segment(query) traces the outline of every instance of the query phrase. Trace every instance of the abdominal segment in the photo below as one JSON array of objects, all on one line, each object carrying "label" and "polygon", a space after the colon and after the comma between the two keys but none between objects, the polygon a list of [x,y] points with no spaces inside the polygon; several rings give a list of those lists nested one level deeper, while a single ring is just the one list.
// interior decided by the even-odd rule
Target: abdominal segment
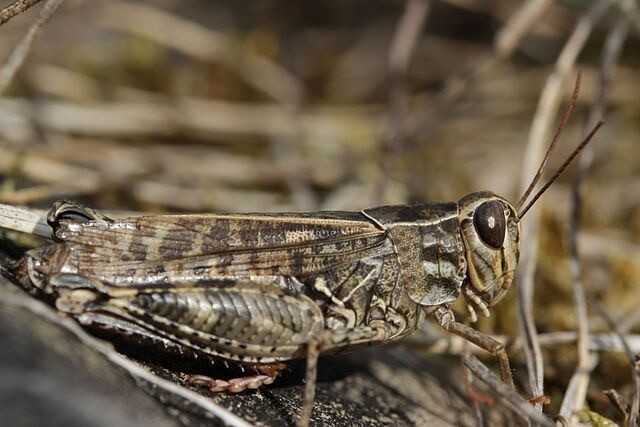
[{"label": "abdominal segment", "polygon": [[319,307],[307,297],[281,294],[266,294],[249,289],[233,290],[186,290],[140,292],[129,297],[115,297],[93,310],[118,314],[154,332],[206,353],[240,361],[266,363],[294,358],[302,354],[311,337],[322,330],[324,322]]}]

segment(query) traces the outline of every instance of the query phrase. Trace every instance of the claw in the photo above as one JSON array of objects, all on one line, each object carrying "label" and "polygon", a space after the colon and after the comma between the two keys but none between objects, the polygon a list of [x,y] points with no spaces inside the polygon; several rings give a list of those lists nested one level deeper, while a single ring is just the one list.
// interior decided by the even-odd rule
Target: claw
[{"label": "claw", "polygon": [[47,223],[51,226],[54,231],[54,236],[56,235],[55,231],[59,228],[61,220],[65,220],[78,223],[84,223],[92,221],[107,223],[112,221],[111,219],[103,215],[92,209],[70,201],[57,201],[51,207],[47,215]]}]

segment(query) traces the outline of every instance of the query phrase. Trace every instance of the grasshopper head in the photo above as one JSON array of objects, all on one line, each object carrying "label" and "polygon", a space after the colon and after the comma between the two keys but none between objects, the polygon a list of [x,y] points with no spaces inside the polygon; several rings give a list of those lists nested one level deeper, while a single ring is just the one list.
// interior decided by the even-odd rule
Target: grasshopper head
[{"label": "grasshopper head", "polygon": [[467,263],[467,275],[464,288],[467,305],[473,320],[476,316],[472,304],[480,307],[488,317],[488,307],[496,304],[506,293],[512,284],[519,256],[519,223],[528,211],[560,175],[577,155],[591,140],[603,122],[598,122],[554,174],[538,191],[531,195],[542,175],[551,151],[554,146],[563,127],[575,104],[579,82],[578,78],[571,105],[552,140],[534,177],[517,204],[517,209],[505,199],[490,192],[481,192],[471,193],[458,201],[460,228],[465,248],[465,256]]},{"label": "grasshopper head", "polygon": [[479,296],[486,305],[491,306],[497,303],[506,293],[512,283],[519,256],[519,220],[515,209],[507,200],[489,192],[476,192],[468,195],[459,200],[460,217],[460,228],[465,248],[465,255],[467,262],[467,296]]}]

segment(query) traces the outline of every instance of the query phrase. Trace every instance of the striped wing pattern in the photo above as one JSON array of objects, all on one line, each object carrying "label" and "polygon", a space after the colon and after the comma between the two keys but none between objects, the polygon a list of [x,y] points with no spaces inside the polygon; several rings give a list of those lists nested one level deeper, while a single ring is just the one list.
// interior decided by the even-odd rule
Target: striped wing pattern
[{"label": "striped wing pattern", "polygon": [[374,254],[383,245],[386,234],[358,213],[326,216],[317,215],[176,215],[136,217],[110,222],[61,222],[58,237],[70,245],[71,253],[67,263],[79,273],[91,276],[113,285],[190,284],[229,278],[264,276],[292,276],[301,277],[354,263],[363,258]]}]

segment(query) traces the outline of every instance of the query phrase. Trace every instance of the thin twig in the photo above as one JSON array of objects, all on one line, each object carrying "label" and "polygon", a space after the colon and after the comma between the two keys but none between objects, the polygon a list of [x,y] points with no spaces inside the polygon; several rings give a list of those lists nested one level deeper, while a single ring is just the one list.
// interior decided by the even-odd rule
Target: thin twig
[{"label": "thin twig", "polygon": [[27,33],[14,49],[5,63],[0,70],[0,94],[3,93],[10,84],[16,74],[23,64],[27,56],[36,37],[41,29],[51,18],[64,0],[48,0],[41,11],[39,17],[36,21],[29,29]]},{"label": "thin twig", "polygon": [[622,12],[626,17],[632,26],[636,33],[640,33],[640,9],[637,4],[636,0],[618,0],[616,3],[620,8]]},{"label": "thin twig", "polygon": [[0,26],[4,24],[10,20],[14,17],[24,12],[33,6],[34,6],[43,0],[18,0],[0,10]]},{"label": "thin twig", "polygon": [[475,376],[488,385],[489,390],[495,394],[508,407],[516,414],[526,420],[530,420],[545,426],[555,426],[546,416],[541,413],[537,412],[533,406],[512,389],[512,388],[502,381],[488,368],[474,356],[466,354],[463,358],[463,363]]},{"label": "thin twig", "polygon": [[269,58],[251,51],[227,35],[212,30],[193,22],[171,14],[158,8],[138,2],[118,1],[112,0],[103,4],[98,25],[140,36],[204,61],[218,61],[233,69],[246,83],[282,103],[297,103],[303,95],[303,88],[297,77]]},{"label": "thin twig", "polygon": [[406,145],[407,135],[406,120],[409,110],[409,99],[407,73],[419,38],[423,30],[424,25],[431,3],[427,0],[407,0],[404,12],[400,19],[389,48],[388,62],[390,81],[389,106],[389,133],[386,137],[382,146],[384,157],[378,192],[378,198],[375,202],[379,204],[384,202],[384,195],[391,162]]},{"label": "thin twig", "polygon": [[[578,172],[574,181],[573,189],[570,239],[571,261],[574,298],[576,305],[576,315],[578,322],[578,365],[569,385],[560,409],[560,415],[567,417],[584,406],[589,380],[589,374],[594,366],[596,361],[588,350],[591,348],[586,300],[582,282],[582,267],[580,261],[580,252],[577,239],[580,221],[582,202],[582,192],[583,180],[593,161],[593,150],[588,146],[578,164]],[[621,16],[607,37],[603,52],[595,101],[590,111],[587,129],[591,128],[599,121],[604,119],[609,98],[609,86],[625,40],[629,29],[629,22],[626,16]]]},{"label": "thin twig", "polygon": [[389,70],[393,77],[405,78],[411,60],[417,44],[418,39],[422,32],[429,9],[429,0],[408,0],[405,9],[404,13],[399,22],[390,47],[389,54]]},{"label": "thin twig", "polygon": [[[356,134],[358,140],[367,141],[373,140],[383,125],[376,108],[353,108],[334,106],[308,108],[294,116],[280,104],[272,103],[227,102],[194,97],[183,97],[176,99],[161,96],[159,102],[97,102],[81,105],[69,102],[42,100],[37,103],[38,124],[48,131],[106,137],[144,138],[173,136],[186,134],[209,140],[220,138],[245,141],[251,137],[272,138],[279,141],[282,136],[296,137],[296,129],[292,121],[297,119],[305,140],[321,140],[337,135],[342,138]],[[6,128],[19,135],[30,135],[31,117],[35,103],[27,99],[0,99],[0,132]]]},{"label": "thin twig", "polygon": [[630,346],[618,325],[603,306],[594,301],[590,301],[591,305],[595,308],[598,313],[605,321],[609,327],[618,337],[624,349],[631,366],[631,373],[634,385],[634,392],[629,413],[629,418],[625,422],[625,427],[638,427],[638,418],[640,415],[640,364],[638,354],[634,354]]},{"label": "thin twig", "polygon": [[0,202],[12,205],[28,205],[39,201],[66,198],[78,197],[94,193],[98,188],[79,188],[72,185],[60,183],[51,184],[37,185],[6,192],[4,191],[0,192]]},{"label": "thin twig", "polygon": [[582,278],[582,268],[577,235],[580,227],[583,198],[582,194],[583,180],[592,162],[592,150],[587,147],[587,152],[582,155],[574,182],[572,196],[569,238],[573,295],[575,304],[578,335],[577,345],[578,363],[564,396],[559,413],[563,417],[569,417],[584,406],[591,373],[597,362],[597,357],[589,352],[590,342],[588,312]]},{"label": "thin twig", "polygon": [[47,238],[51,238],[52,234],[52,228],[47,224],[45,215],[42,211],[25,208],[20,208],[8,205],[0,204],[0,227],[7,229],[36,235]]},{"label": "thin twig", "polygon": [[[587,146],[578,164],[578,171],[573,183],[570,225],[570,237],[569,242],[571,258],[571,267],[574,299],[576,307],[576,317],[578,329],[577,349],[578,353],[578,364],[567,388],[559,413],[563,417],[569,417],[584,406],[591,373],[597,362],[597,357],[590,353],[591,341],[589,330],[588,312],[585,293],[582,280],[582,269],[578,239],[583,199],[582,193],[583,181],[593,161],[593,149]],[[600,84],[598,88],[598,94],[592,108],[587,125],[587,130],[604,118],[607,100],[609,76],[615,63],[605,47],[600,74]]]},{"label": "thin twig", "polygon": [[418,135],[423,139],[445,120],[447,115],[455,104],[461,100],[467,92],[485,78],[493,78],[493,71],[503,61],[508,59],[515,51],[522,40],[529,32],[553,2],[549,0],[531,0],[510,17],[497,35],[494,44],[495,54],[483,60],[472,69],[457,73],[446,81],[445,87],[434,101],[420,111],[410,112],[405,120],[405,133],[407,137]]},{"label": "thin twig", "polygon": [[635,354],[633,362],[633,375],[634,391],[630,408],[629,427],[638,427],[638,417],[640,417],[640,358],[639,354]]},{"label": "thin twig", "polygon": [[618,393],[615,389],[604,390],[603,393],[607,397],[612,404],[620,413],[623,417],[628,418],[628,406],[623,396]]},{"label": "thin twig", "polygon": [[[556,115],[562,98],[562,89],[566,80],[570,75],[578,56],[585,44],[595,23],[601,18],[609,5],[608,1],[600,0],[582,16],[559,56],[555,66],[555,71],[548,79],[539,101],[538,108],[531,127],[521,179],[523,190],[542,159],[545,144],[553,119]],[[523,239],[520,268],[518,274],[518,292],[519,302],[518,311],[522,335],[525,343],[525,351],[531,392],[535,396],[542,396],[544,392],[543,361],[534,320],[533,309],[534,276],[537,253],[537,240],[538,216],[533,212],[522,227]],[[542,411],[542,405],[537,403],[538,410]]]},{"label": "thin twig", "polygon": [[[630,28],[630,22],[627,16],[622,14],[607,36],[603,50],[597,90],[593,106],[590,112],[589,123],[594,124],[599,120],[605,117],[610,94],[610,86],[613,79],[617,64]],[[623,2],[635,4],[635,0],[625,1]]]},{"label": "thin twig", "polygon": [[[411,337],[406,340],[408,345],[422,349],[427,349],[430,353],[464,354],[464,349],[467,341],[462,338],[455,336],[442,335],[444,336],[434,339],[422,340],[418,337]],[[603,334],[590,334],[589,343],[589,350],[595,352],[624,352],[624,348],[620,344],[619,338],[614,334],[607,333]],[[538,339],[540,346],[544,348],[552,348],[561,345],[568,345],[576,343],[578,338],[577,332],[573,331],[559,331],[539,334]],[[501,335],[492,335],[492,338],[508,346],[509,354],[515,354],[523,350],[523,343],[520,338],[511,343],[508,336]],[[636,334],[625,334],[624,337],[627,343],[634,353],[640,353],[640,335]],[[469,345],[469,351],[475,355],[486,355],[486,351],[474,345]]]},{"label": "thin twig", "polygon": [[540,19],[554,2],[553,0],[528,0],[509,19],[496,36],[494,43],[496,54],[500,59],[508,58],[516,49],[523,37],[538,23]]},{"label": "thin twig", "polygon": [[635,327],[640,321],[640,312],[636,306],[635,306],[628,310],[627,310],[618,316],[619,327],[623,333],[626,333]]},{"label": "thin twig", "polygon": [[[589,382],[589,376],[598,360],[590,353],[590,340],[588,315],[586,299],[582,281],[582,266],[580,260],[580,250],[577,237],[580,225],[580,220],[583,200],[582,191],[584,179],[593,161],[593,149],[587,146],[578,164],[578,170],[573,185],[573,191],[570,227],[570,241],[571,264],[574,299],[576,306],[576,315],[578,327],[578,365],[565,394],[559,414],[564,417],[568,417],[584,406]],[[603,52],[599,76],[599,82],[595,99],[591,109],[587,125],[588,130],[605,117],[608,99],[610,83],[629,29],[629,20],[623,15],[609,33]]]}]

